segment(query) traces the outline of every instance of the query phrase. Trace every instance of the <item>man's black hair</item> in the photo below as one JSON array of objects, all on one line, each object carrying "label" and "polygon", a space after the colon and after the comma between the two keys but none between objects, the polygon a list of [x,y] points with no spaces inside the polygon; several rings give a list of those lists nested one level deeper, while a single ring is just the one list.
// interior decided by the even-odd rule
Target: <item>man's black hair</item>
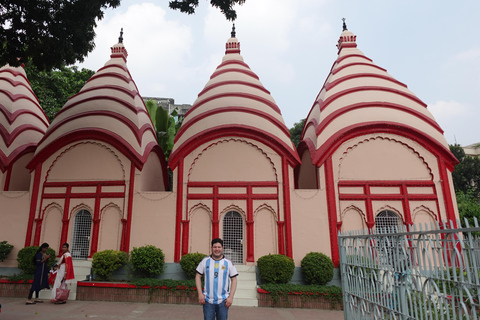
[{"label": "man's black hair", "polygon": [[220,243],[223,248],[223,240],[219,238],[216,238],[212,240],[211,244],[212,248],[215,243]]}]

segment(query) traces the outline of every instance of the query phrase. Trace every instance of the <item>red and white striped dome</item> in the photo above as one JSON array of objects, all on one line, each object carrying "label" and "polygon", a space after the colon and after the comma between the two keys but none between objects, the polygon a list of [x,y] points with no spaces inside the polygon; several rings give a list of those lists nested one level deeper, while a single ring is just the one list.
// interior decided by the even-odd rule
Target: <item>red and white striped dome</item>
[{"label": "red and white striped dome", "polygon": [[280,111],[269,91],[265,89],[257,76],[244,61],[240,53],[240,43],[232,31],[232,37],[226,42],[226,51],[221,63],[217,68],[204,88],[199,94],[191,109],[187,113],[180,129],[176,136],[173,150],[170,159],[170,166],[175,167],[179,157],[184,156],[197,145],[201,139],[216,138],[221,136],[234,135],[248,137],[255,139],[259,137],[267,140],[280,152],[286,155],[291,163],[298,163],[299,159]]},{"label": "red and white striped dome", "polygon": [[114,146],[134,162],[137,167],[141,168],[145,162],[150,152],[154,147],[159,148],[153,126],[143,101],[126,65],[127,51],[121,41],[112,47],[110,60],[90,78],[80,92],[72,97],[57,114],[36,152],[35,157],[30,166],[44,159],[60,148],[70,143],[81,140],[99,140],[109,143]]},{"label": "red and white striped dome", "polygon": [[38,142],[42,139],[47,129],[49,122],[35,95],[32,90],[24,70],[22,67],[10,67],[9,65],[0,68],[0,169],[3,171],[22,155],[29,152],[33,152],[37,146]]},{"label": "red and white striped dome", "polygon": [[308,147],[312,156],[312,162],[317,164],[323,162],[322,157],[347,135],[354,131],[358,134],[376,132],[402,131],[415,140],[415,136],[423,136],[444,154],[450,154],[447,142],[443,135],[443,131],[423,102],[408,89],[406,85],[396,80],[384,69],[376,65],[357,48],[356,36],[345,28],[340,37],[338,44],[338,57],[332,67],[323,87],[318,95],[305,123],[302,135],[302,140]]}]

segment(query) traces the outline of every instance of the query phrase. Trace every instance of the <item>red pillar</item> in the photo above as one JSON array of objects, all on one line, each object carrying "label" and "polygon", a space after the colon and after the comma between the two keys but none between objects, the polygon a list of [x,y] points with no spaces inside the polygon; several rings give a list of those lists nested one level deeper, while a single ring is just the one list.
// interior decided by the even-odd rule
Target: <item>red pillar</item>
[{"label": "red pillar", "polygon": [[67,242],[68,233],[69,217],[70,198],[71,190],[72,187],[69,184],[66,189],[65,201],[64,205],[64,209],[62,223],[62,229],[60,245],[58,252],[59,256],[60,255],[62,251],[61,250],[62,244]]},{"label": "red pillar", "polygon": [[283,188],[283,193],[284,213],[286,244],[286,255],[291,258],[293,258],[293,251],[291,221],[291,211],[289,177],[290,179],[289,173],[289,169],[287,161],[284,156],[282,159],[282,166]]},{"label": "red pillar", "polygon": [[133,162],[131,163],[130,174],[129,191],[128,198],[127,219],[126,231],[125,240],[125,252],[129,252],[130,245],[131,227],[132,222],[133,202],[134,187],[135,173],[135,167]]},{"label": "red pillar", "polygon": [[39,191],[40,185],[41,171],[42,167],[40,163],[35,169],[35,175],[33,184],[31,202],[29,216],[26,233],[25,244],[24,246],[27,247],[31,245],[31,242],[33,230],[33,225],[35,217]]},{"label": "red pillar", "polygon": [[179,262],[180,258],[181,232],[181,226],[183,206],[183,168],[184,162],[183,158],[181,158],[178,165],[177,170],[177,191],[176,214],[175,238],[174,251],[174,262]]},{"label": "red pillar", "polygon": [[331,248],[332,260],[336,268],[339,264],[339,253],[337,233],[337,220],[336,203],[335,186],[333,170],[333,166],[331,157],[326,159],[325,164],[326,189],[327,193],[327,203],[329,223],[330,235]]},{"label": "red pillar", "polygon": [[246,223],[247,231],[246,229],[247,241],[247,257],[246,261],[249,262],[254,262],[254,227],[253,210],[252,187],[250,184],[248,187],[247,185],[247,219]]},{"label": "red pillar", "polygon": [[283,221],[279,221],[277,222],[278,238],[278,253],[284,255],[285,255],[285,247],[284,242],[285,244],[284,233],[284,223]]},{"label": "red pillar", "polygon": [[439,156],[437,159],[439,170],[441,182],[442,190],[447,218],[447,223],[450,224],[450,220],[452,221],[454,226],[457,227],[457,222],[456,220],[454,207],[452,199],[452,191],[450,187],[446,165],[443,158],[442,160]]},{"label": "red pillar", "polygon": [[213,187],[213,192],[212,207],[213,205],[212,211],[213,209],[212,216],[213,214],[212,221],[212,239],[219,238],[219,216],[218,201],[219,203],[218,196],[218,186],[216,185],[214,186]]},{"label": "red pillar", "polygon": [[189,220],[182,220],[182,236],[183,234],[182,241],[182,256],[188,253],[189,234]]},{"label": "red pillar", "polygon": [[125,245],[126,227],[126,219],[121,219],[122,225],[121,243],[120,244],[120,251],[126,251]]},{"label": "red pillar", "polygon": [[93,255],[97,252],[98,246],[99,233],[100,217],[100,208],[101,198],[100,200],[101,187],[99,184],[96,189],[96,194],[94,212],[94,216],[92,221],[93,223],[93,232],[92,236],[90,253],[89,257],[93,257]]}]

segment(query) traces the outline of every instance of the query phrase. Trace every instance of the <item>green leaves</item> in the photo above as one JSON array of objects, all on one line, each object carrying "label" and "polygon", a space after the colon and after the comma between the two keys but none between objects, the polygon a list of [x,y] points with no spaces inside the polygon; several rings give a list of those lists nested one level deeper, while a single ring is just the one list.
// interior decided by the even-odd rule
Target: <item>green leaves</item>
[{"label": "green leaves", "polygon": [[152,245],[148,245],[138,248],[134,247],[130,254],[131,258],[130,259],[132,269],[143,276],[148,277],[156,277],[164,272],[165,258],[163,251],[159,248]]},{"label": "green leaves", "polygon": [[4,261],[11,252],[13,248],[13,245],[7,243],[9,242],[5,241],[1,241],[0,244],[0,262]]},{"label": "green leaves", "polygon": [[179,262],[182,269],[187,275],[190,278],[195,278],[196,274],[196,269],[199,264],[207,255],[206,254],[195,252],[197,253],[189,253],[181,257],[180,262]]},{"label": "green leaves", "polygon": [[322,253],[316,252],[310,252],[302,259],[301,264],[301,270],[306,282],[309,284],[326,285],[330,281],[331,281],[334,275],[334,265],[332,261],[329,257]]},{"label": "green leaves", "polygon": [[[246,0],[210,0],[210,4],[214,7],[219,8],[225,16],[227,20],[234,21],[237,17],[236,11],[233,8],[235,4],[242,5]],[[178,10],[185,13],[190,14],[194,14],[197,7],[198,7],[199,1],[197,0],[173,0],[169,2],[169,6],[171,9]]]},{"label": "green leaves", "polygon": [[295,266],[293,259],[289,257],[283,255],[277,254],[270,254],[265,256],[260,257],[257,262],[257,266],[259,270],[259,274],[262,281],[266,283],[286,283],[290,281],[292,277],[294,272]]},{"label": "green leaves", "polygon": [[[24,274],[34,274],[36,266],[34,262],[34,258],[36,253],[40,246],[29,246],[31,247],[26,247],[20,250],[17,255],[18,268],[21,269]],[[55,260],[55,250],[51,248],[47,249],[46,254],[50,255],[50,258],[48,262],[48,267],[50,268],[54,264]]]},{"label": "green leaves", "polygon": [[179,129],[182,121],[176,121],[175,117],[177,117],[177,111],[173,110],[169,116],[168,111],[164,109],[159,105],[158,105],[152,100],[147,100],[145,104],[148,111],[156,132],[157,136],[157,140],[165,155],[165,159],[167,160],[173,148],[175,136]]},{"label": "green leaves", "polygon": [[110,280],[110,277],[113,272],[128,262],[128,255],[126,252],[114,250],[106,250],[95,253],[93,256],[92,268],[96,274],[103,280]]}]

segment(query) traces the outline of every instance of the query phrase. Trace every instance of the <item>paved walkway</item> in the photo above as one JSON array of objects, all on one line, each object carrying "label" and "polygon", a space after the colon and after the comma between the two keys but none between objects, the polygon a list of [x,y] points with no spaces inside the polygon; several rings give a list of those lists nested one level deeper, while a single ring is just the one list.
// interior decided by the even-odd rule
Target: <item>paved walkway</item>
[{"label": "paved walkway", "polygon": [[[27,320],[32,319],[39,320],[62,319],[86,319],[90,318],[101,319],[117,319],[121,320],[140,319],[173,319],[177,320],[192,319],[203,319],[202,306],[188,305],[154,304],[138,303],[112,302],[70,301],[63,305],[56,305],[46,302],[41,304],[31,305],[25,305],[25,299],[15,298],[4,298],[0,297],[0,303],[2,307],[0,315],[0,320]],[[344,320],[343,311],[322,310],[314,309],[272,308],[240,307],[231,306],[229,313],[229,320],[254,320],[285,319],[289,320],[293,319],[312,320]]]}]

